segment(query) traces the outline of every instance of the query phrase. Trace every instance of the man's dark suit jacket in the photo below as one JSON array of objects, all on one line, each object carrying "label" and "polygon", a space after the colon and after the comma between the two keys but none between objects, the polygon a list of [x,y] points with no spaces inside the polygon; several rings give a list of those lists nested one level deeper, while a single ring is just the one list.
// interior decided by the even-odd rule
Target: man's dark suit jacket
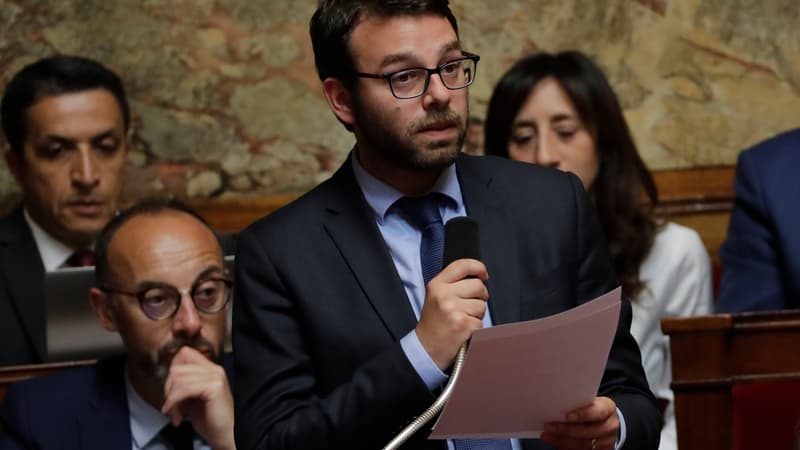
[{"label": "man's dark suit jacket", "polygon": [[23,210],[19,208],[9,215],[0,219],[0,344],[0,366],[38,363],[42,362],[46,351],[44,299],[44,266],[32,233],[23,215]]},{"label": "man's dark suit jacket", "polygon": [[125,357],[118,356],[98,361],[95,365],[62,371],[14,384],[9,388],[0,412],[0,419],[5,425],[6,436],[0,435],[0,450],[23,448],[42,449],[131,449],[132,440],[124,379]]},{"label": "man's dark suit jacket", "polygon": [[[416,319],[375,220],[355,180],[349,159],[331,178],[295,202],[248,227],[238,241],[233,334],[237,377],[235,392],[237,445],[241,448],[302,449],[377,449],[388,443],[392,436],[435,400],[404,354],[398,341],[416,326]],[[613,273],[605,242],[580,182],[571,174],[496,158],[460,156],[456,167],[467,212],[480,224],[482,254],[489,273],[490,311],[495,324],[508,323],[551,315],[598,296],[613,288]],[[628,332],[631,318],[630,305],[624,302],[617,333],[599,393],[611,397],[625,416],[628,434],[626,449],[657,448],[661,416],[644,377],[637,345]],[[445,448],[443,441],[426,441],[427,432],[419,432],[404,448]],[[551,448],[541,441],[524,442],[526,449]]]},{"label": "man's dark suit jacket", "polygon": [[736,197],[730,220],[727,238],[720,250],[723,273],[716,308],[718,312],[735,312],[789,309],[800,308],[800,206],[800,183],[797,178],[800,167],[800,128],[778,135],[740,153],[734,186]]},{"label": "man's dark suit jacket", "polygon": [[[129,449],[133,446],[124,376],[125,354],[98,360],[94,365],[57,372],[13,384],[9,389],[0,410],[0,421],[5,424],[5,435],[0,432],[0,450],[8,450],[21,448],[46,450],[51,449],[82,449],[86,450]],[[228,354],[222,360],[228,376],[232,380],[232,360]]]}]

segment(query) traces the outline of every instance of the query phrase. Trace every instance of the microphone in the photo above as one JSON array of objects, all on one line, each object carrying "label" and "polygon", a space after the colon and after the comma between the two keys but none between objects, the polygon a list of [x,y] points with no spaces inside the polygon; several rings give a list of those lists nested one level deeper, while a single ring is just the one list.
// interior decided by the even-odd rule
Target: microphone
[{"label": "microphone", "polygon": [[467,216],[453,218],[446,223],[445,228],[443,259],[443,268],[458,259],[468,258],[481,260],[481,255],[479,243],[479,233],[477,221]]},{"label": "microphone", "polygon": [[[469,217],[464,216],[451,219],[445,225],[444,247],[443,254],[443,268],[458,259],[467,258],[481,260],[480,252],[478,226],[477,222]],[[456,356],[449,380],[440,395],[429,408],[411,422],[386,445],[382,450],[396,450],[407,440],[423,426],[437,415],[442,409],[452,393],[453,387],[460,374],[466,354],[467,344],[463,343]]]}]

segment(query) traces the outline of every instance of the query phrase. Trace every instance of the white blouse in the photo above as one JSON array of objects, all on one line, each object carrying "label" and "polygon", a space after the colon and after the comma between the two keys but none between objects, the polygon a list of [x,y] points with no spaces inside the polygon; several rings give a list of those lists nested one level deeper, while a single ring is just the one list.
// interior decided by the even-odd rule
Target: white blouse
[{"label": "white blouse", "polygon": [[658,232],[649,254],[640,266],[639,277],[646,285],[636,298],[631,299],[633,314],[631,331],[641,350],[644,369],[651,389],[656,396],[670,401],[664,415],[665,424],[661,434],[660,450],[677,450],[673,395],[670,388],[671,378],[671,360],[668,337],[662,333],[660,322],[662,318],[678,316],[682,317],[711,314],[713,306],[710,258],[699,236],[694,230],[668,221]]}]

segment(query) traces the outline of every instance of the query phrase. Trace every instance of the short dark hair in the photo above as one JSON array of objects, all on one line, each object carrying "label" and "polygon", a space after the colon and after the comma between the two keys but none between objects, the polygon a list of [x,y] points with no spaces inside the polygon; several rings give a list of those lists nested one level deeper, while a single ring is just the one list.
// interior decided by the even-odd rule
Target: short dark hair
[{"label": "short dark hair", "polygon": [[107,287],[111,282],[111,270],[108,258],[108,249],[113,238],[118,230],[128,221],[138,216],[146,215],[153,216],[169,212],[180,212],[185,213],[195,218],[209,229],[220,243],[216,232],[207,221],[189,206],[175,199],[149,198],[142,201],[115,216],[101,231],[95,241],[95,282],[97,287]]},{"label": "short dark hair", "polygon": [[[645,286],[638,277],[639,267],[649,252],[658,227],[651,213],[658,200],[658,192],[652,177],[638,152],[616,95],[600,68],[588,57],[577,51],[567,51],[558,54],[539,53],[528,56],[517,62],[496,85],[488,106],[484,132],[484,146],[487,154],[509,157],[509,145],[513,122],[535,86],[547,77],[555,79],[574,105],[582,122],[592,133],[600,165],[597,177],[589,193],[594,202],[607,238],[616,269],[618,282],[623,286],[623,291],[633,298]],[[642,192],[648,198],[643,202]]]},{"label": "short dark hair", "polygon": [[330,77],[339,79],[347,83],[353,79],[355,64],[349,46],[350,37],[357,24],[368,14],[384,18],[404,16],[417,16],[431,14],[447,18],[456,33],[458,33],[457,20],[450,10],[448,0],[320,0],[316,11],[310,20],[310,32],[314,53],[316,66],[320,81]]},{"label": "short dark hair", "polygon": [[6,87],[0,106],[0,113],[3,131],[12,151],[22,154],[27,130],[27,110],[41,98],[98,89],[105,89],[115,97],[121,111],[126,132],[130,122],[130,111],[125,92],[121,81],[115,73],[98,62],[84,57],[65,55],[58,55],[39,60],[26,66],[14,75]]}]

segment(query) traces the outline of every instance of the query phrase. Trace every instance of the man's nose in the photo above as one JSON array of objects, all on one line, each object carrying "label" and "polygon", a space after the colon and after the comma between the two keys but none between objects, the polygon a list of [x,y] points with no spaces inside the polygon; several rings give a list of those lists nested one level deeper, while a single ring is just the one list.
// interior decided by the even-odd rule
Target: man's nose
[{"label": "man's nose", "polygon": [[198,334],[202,327],[202,325],[199,314],[189,294],[190,293],[182,293],[181,301],[175,314],[172,326],[174,334],[182,334],[186,336],[194,336]]},{"label": "man's nose", "polygon": [[82,146],[78,148],[71,174],[71,178],[73,183],[84,188],[90,188],[99,183],[99,172],[97,169],[96,162],[91,148],[87,146]]},{"label": "man's nose", "polygon": [[427,108],[434,108],[449,105],[452,93],[452,91],[445,86],[439,73],[431,74],[429,80],[427,89],[424,95],[424,106]]}]

